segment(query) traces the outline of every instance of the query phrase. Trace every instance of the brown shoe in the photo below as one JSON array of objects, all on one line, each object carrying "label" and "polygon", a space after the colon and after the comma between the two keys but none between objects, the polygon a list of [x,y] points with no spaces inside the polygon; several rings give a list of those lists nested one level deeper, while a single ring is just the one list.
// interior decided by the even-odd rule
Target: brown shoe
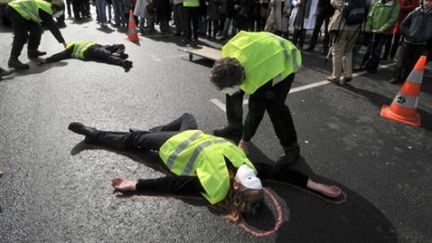
[{"label": "brown shoe", "polygon": [[331,76],[329,76],[325,78],[327,79],[327,80],[337,85],[339,84],[339,82],[340,78],[335,77]]}]

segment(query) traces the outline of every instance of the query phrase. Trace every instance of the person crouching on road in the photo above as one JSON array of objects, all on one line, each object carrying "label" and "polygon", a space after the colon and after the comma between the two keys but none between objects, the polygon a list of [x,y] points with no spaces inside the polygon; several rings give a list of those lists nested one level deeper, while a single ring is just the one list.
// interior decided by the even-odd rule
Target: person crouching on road
[{"label": "person crouching on road", "polygon": [[41,59],[38,64],[57,62],[66,59],[71,58],[75,58],[83,60],[88,60],[110,64],[120,66],[124,68],[125,72],[128,72],[132,66],[132,61],[126,60],[128,56],[125,52],[125,47],[123,44],[105,45],[101,45],[91,41],[76,41],[67,43],[67,46],[65,50],[55,54],[45,59]]},{"label": "person crouching on road", "polygon": [[11,21],[14,31],[14,35],[11,53],[8,63],[9,67],[14,68],[17,70],[24,70],[29,69],[29,65],[21,63],[18,58],[20,55],[24,45],[28,41],[28,58],[37,58],[46,54],[46,52],[42,52],[38,50],[43,30],[42,26],[47,27],[51,32],[59,43],[61,43],[66,47],[65,41],[53,18],[62,14],[63,14],[63,7],[41,0],[15,0],[10,2],[9,2],[6,8],[6,13]]},{"label": "person crouching on road", "polygon": [[165,166],[169,171],[170,175],[155,179],[141,179],[136,181],[119,178],[112,179],[112,187],[121,192],[129,192],[133,191],[152,194],[189,195],[202,195],[210,204],[216,204],[228,210],[226,219],[232,222],[238,222],[243,214],[253,214],[263,202],[263,188],[260,178],[286,182],[311,190],[327,197],[334,198],[344,195],[338,186],[331,186],[315,182],[299,172],[290,170],[285,167],[280,168],[268,164],[252,163],[241,149],[226,139],[206,134],[199,130],[195,119],[192,115],[186,113],[170,123],[145,131],[115,132],[102,131],[89,127],[77,122],[71,122],[68,128],[72,131],[86,136],[84,141],[91,144],[102,145],[112,149],[137,149],[143,151],[157,151]]},{"label": "person crouching on road", "polygon": [[[210,80],[219,90],[226,94],[226,113],[228,125],[222,129],[214,130],[214,135],[224,137],[241,137],[239,146],[247,151],[248,143],[254,135],[266,111],[268,112],[277,136],[283,148],[284,153],[279,160],[292,163],[299,159],[300,148],[297,142],[297,136],[292,117],[289,109],[285,102],[295,76],[301,65],[302,61],[301,53],[290,41],[268,32],[249,32],[241,31],[223,46],[221,53],[223,58],[216,61],[211,71]],[[243,97],[245,93],[250,95],[248,104],[249,109],[244,126],[242,124],[242,109]]]}]

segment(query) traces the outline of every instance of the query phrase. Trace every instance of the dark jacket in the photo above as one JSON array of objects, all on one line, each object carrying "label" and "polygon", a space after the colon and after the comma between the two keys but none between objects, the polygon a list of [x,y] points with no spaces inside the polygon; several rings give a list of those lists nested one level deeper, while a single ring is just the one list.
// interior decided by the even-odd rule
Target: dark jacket
[{"label": "dark jacket", "polygon": [[420,7],[409,14],[402,22],[400,26],[401,33],[405,36],[405,41],[412,44],[425,44],[432,39],[432,11],[426,11]]}]

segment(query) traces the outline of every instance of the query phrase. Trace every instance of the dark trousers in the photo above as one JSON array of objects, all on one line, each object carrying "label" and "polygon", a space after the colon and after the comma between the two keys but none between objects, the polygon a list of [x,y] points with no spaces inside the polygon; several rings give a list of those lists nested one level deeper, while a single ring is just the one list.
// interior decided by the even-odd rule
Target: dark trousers
[{"label": "dark trousers", "polygon": [[[187,40],[192,40],[192,38],[193,37],[194,40],[198,40],[199,23],[200,11],[199,7],[184,7],[184,29]],[[193,32],[193,36],[192,36],[192,32]]]},{"label": "dark trousers", "polygon": [[125,49],[125,47],[122,43],[118,45],[94,45],[89,48],[85,53],[85,58],[88,60],[96,61],[98,62],[116,65],[121,66],[124,64],[125,60],[116,55],[112,55],[115,53],[119,53],[118,54],[124,53]]},{"label": "dark trousers", "polygon": [[138,149],[144,151],[154,150],[158,151],[160,148],[168,139],[182,131],[194,129],[198,128],[195,118],[190,114],[186,113],[175,120],[165,125],[153,128],[148,131],[117,132],[103,131],[99,131],[92,137],[90,137],[91,141],[109,148],[116,149]]},{"label": "dark trousers", "polygon": [[20,16],[18,12],[14,9],[8,6],[6,8],[6,12],[12,24],[14,31],[14,35],[11,53],[10,56],[12,58],[18,58],[20,55],[24,45],[28,40],[28,50],[36,50],[38,49],[43,31],[42,27],[38,23],[31,21],[27,20]]},{"label": "dark trousers", "polygon": [[305,29],[299,29],[295,28],[293,34],[293,42],[298,48],[302,49],[304,44],[305,35],[306,31]]},{"label": "dark trousers", "polygon": [[316,18],[316,20],[312,36],[310,42],[310,47],[312,50],[315,46],[317,41],[318,35],[321,29],[322,24],[325,23],[325,27],[324,29],[325,33],[323,43],[323,48],[324,50],[328,50],[329,42],[329,35],[328,30],[329,20],[331,16],[328,12],[320,11],[318,11]]},{"label": "dark trousers", "polygon": [[399,57],[394,70],[393,74],[393,78],[395,78],[400,83],[404,82],[414,67],[419,58],[423,53],[425,49],[426,45],[416,45],[405,42],[403,42],[400,48]]},{"label": "dark trousers", "polygon": [[183,28],[185,24],[183,23],[184,21],[184,8],[182,3],[181,3],[174,5],[174,16],[176,28],[176,34],[185,34],[185,32]]},{"label": "dark trousers", "polygon": [[[248,141],[253,137],[259,125],[263,118],[265,111],[267,110],[280,143],[283,147],[287,147],[297,143],[297,136],[292,117],[289,109],[285,102],[295,76],[295,74],[293,73],[277,84],[273,86],[271,81],[258,89],[249,97],[248,112],[243,130],[242,140]],[[240,92],[232,96],[226,95],[226,111],[228,123],[237,125],[242,124],[242,114],[243,112],[242,105],[244,93]]]},{"label": "dark trousers", "polygon": [[71,8],[72,4],[72,0],[66,0],[66,7],[68,15],[68,17],[72,17],[72,13]]},{"label": "dark trousers", "polygon": [[387,59],[389,56],[390,54],[390,59],[393,59],[398,49],[401,38],[401,34],[397,34],[393,35],[390,35],[387,40],[385,44],[385,47],[383,59]]},{"label": "dark trousers", "polygon": [[368,50],[366,54],[367,59],[366,64],[366,70],[373,72],[377,71],[380,62],[382,49],[388,37],[388,35],[387,34],[377,33],[371,33],[371,42],[368,46]]}]

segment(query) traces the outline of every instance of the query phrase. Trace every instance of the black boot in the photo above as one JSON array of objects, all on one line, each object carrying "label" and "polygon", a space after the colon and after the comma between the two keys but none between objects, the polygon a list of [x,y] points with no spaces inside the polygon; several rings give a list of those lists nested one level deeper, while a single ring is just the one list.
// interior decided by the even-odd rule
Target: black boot
[{"label": "black boot", "polygon": [[129,72],[129,70],[133,67],[132,65],[132,61],[124,60],[123,64],[122,65],[125,71],[125,72]]},{"label": "black boot", "polygon": [[224,137],[241,137],[242,135],[242,125],[238,124],[229,124],[223,128],[214,130],[213,133],[215,136]]},{"label": "black boot", "polygon": [[94,138],[97,136],[99,131],[95,128],[85,126],[81,123],[77,122],[73,122],[69,124],[68,129],[78,134],[84,135],[86,137],[84,141],[87,143],[92,143],[94,142]]},{"label": "black boot", "polygon": [[283,147],[284,153],[278,160],[277,163],[279,164],[286,165],[290,165],[298,161],[300,154],[300,148],[297,142],[290,146]]},{"label": "black boot", "polygon": [[37,57],[41,56],[48,54],[46,52],[42,52],[37,50],[28,50],[28,57],[31,58],[39,58]]},{"label": "black boot", "polygon": [[23,63],[19,61],[17,57],[11,57],[8,62],[8,66],[11,68],[15,68],[17,70],[28,70],[30,68],[28,64],[23,64]]},{"label": "black boot", "polygon": [[5,70],[1,68],[0,69],[0,80],[3,79],[1,78],[9,75],[13,73],[14,71],[13,69]]}]

